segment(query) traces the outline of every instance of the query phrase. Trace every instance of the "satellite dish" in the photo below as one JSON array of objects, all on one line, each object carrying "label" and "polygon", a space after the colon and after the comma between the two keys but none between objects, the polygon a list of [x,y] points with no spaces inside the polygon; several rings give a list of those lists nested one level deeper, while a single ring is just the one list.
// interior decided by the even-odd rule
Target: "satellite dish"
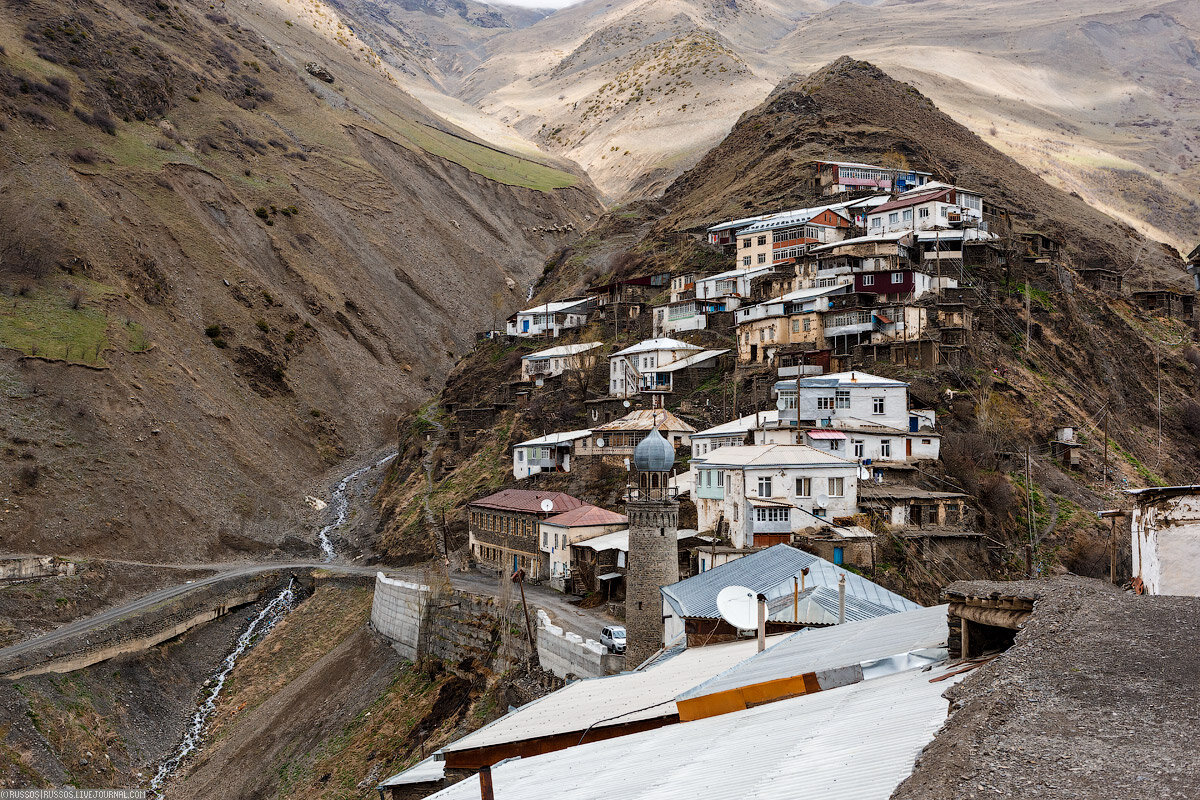
[{"label": "satellite dish", "polygon": [[753,630],[758,628],[757,609],[757,594],[744,586],[727,586],[719,592],[716,599],[717,608],[721,616],[727,623],[740,630]]},{"label": "satellite dish", "polygon": [[630,401],[626,400],[624,401],[623,402],[623,406],[628,409],[631,405]]},{"label": "satellite dish", "polygon": [[541,501],[540,507],[542,511],[548,513],[554,510],[554,503],[552,499],[546,498]]},{"label": "satellite dish", "polygon": [[598,437],[596,440],[596,445],[598,448],[602,448],[606,446],[605,441],[603,437]]},{"label": "satellite dish", "polygon": [[778,410],[782,411],[787,409],[787,399],[782,396],[778,398],[776,405]]}]

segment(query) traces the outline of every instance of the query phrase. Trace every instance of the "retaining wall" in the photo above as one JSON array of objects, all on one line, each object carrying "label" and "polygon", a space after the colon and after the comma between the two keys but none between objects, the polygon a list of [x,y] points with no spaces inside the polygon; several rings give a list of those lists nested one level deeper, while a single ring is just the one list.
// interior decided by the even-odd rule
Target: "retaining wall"
[{"label": "retaining wall", "polygon": [[76,571],[76,563],[53,556],[19,556],[0,559],[0,581],[20,580],[37,578],[74,575]]},{"label": "retaining wall", "polygon": [[415,661],[421,648],[421,622],[430,592],[429,586],[388,578],[381,572],[376,575],[373,603],[370,621],[373,628],[388,639],[402,657]]},{"label": "retaining wall", "polygon": [[552,625],[544,611],[538,610],[538,627],[536,639],[539,664],[543,670],[565,679],[600,677],[618,673],[624,669],[625,659],[623,655],[610,654],[605,647],[595,640],[585,640],[577,634],[566,632],[560,627]]}]

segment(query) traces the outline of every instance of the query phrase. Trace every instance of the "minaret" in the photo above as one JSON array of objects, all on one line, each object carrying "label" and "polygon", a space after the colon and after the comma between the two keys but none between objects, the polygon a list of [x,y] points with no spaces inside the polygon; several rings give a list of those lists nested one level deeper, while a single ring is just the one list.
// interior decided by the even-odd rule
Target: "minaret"
[{"label": "minaret", "polygon": [[672,498],[668,483],[675,459],[674,447],[661,435],[656,426],[636,447],[633,458],[637,484],[629,487],[626,510],[629,522],[629,551],[626,584],[627,669],[635,667],[662,648],[664,625],[660,588],[679,581],[677,549],[678,503]]}]

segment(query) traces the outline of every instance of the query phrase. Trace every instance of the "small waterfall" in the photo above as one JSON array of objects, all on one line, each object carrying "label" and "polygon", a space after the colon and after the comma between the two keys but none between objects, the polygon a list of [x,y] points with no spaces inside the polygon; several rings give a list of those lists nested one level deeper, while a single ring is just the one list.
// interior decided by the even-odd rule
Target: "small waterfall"
[{"label": "small waterfall", "polygon": [[195,712],[174,755],[162,763],[150,784],[150,791],[157,800],[163,799],[162,787],[167,778],[175,772],[186,757],[200,747],[206,723],[215,710],[216,702],[225,682],[241,656],[264,636],[292,609],[295,599],[294,578],[283,591],[271,600],[249,624],[223,662],[221,668],[210,680],[211,685],[207,690],[207,695]]},{"label": "small waterfall", "polygon": [[318,534],[324,562],[331,562],[335,556],[335,551],[329,534],[343,524],[346,520],[349,508],[349,499],[347,492],[349,484],[368,471],[379,468],[396,457],[398,453],[391,453],[373,464],[365,466],[347,475],[339,482],[332,495],[331,502],[334,512],[334,520],[323,527]]}]

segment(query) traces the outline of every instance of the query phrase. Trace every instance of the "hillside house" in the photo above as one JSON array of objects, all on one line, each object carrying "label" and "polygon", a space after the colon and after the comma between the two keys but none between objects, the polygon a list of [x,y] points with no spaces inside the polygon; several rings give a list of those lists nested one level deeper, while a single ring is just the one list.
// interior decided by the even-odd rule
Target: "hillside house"
[{"label": "hillside house", "polygon": [[720,366],[718,359],[728,350],[708,350],[676,339],[661,337],[644,341],[610,355],[609,384],[609,395],[613,397],[631,397],[641,393],[663,395],[675,391],[678,380],[696,372],[708,373]]},{"label": "hillside house", "polygon": [[633,411],[621,418],[594,428],[590,436],[575,441],[574,456],[598,456],[613,464],[627,467],[636,447],[653,427],[657,427],[664,437],[678,449],[689,445],[690,435],[696,432],[695,428],[666,409],[659,408]]},{"label": "hillside house", "polygon": [[570,459],[574,442],[590,435],[591,430],[578,430],[551,434],[514,445],[512,451],[514,479],[522,479],[544,471],[570,472]]},{"label": "hillside house", "polygon": [[571,545],[628,528],[628,518],[624,515],[590,504],[584,504],[574,509],[547,518],[540,523],[541,575],[546,576],[554,588],[563,591],[569,577],[571,558]]},{"label": "hillside house", "polygon": [[820,525],[824,521],[857,513],[857,487],[859,468],[857,462],[803,445],[766,444],[722,447],[692,460],[693,492],[699,529],[728,536],[733,546],[741,548],[790,542],[793,532]]},{"label": "hillside house", "polygon": [[615,280],[605,284],[587,287],[588,294],[596,297],[595,314],[601,318],[610,319],[616,307],[622,317],[635,317],[647,300],[667,287],[671,278],[670,273],[663,272],[642,276]]},{"label": "hillside house", "polygon": [[808,165],[812,171],[814,184],[822,196],[833,196],[845,193],[868,191],[899,192],[923,186],[933,178],[932,173],[921,171],[850,162],[814,161]]},{"label": "hillside house", "polygon": [[813,245],[831,243],[845,238],[852,225],[852,219],[841,205],[796,209],[772,215],[753,223],[738,231],[738,246],[735,258],[741,268],[775,265],[783,261],[801,256]]},{"label": "hillside house", "polygon": [[551,301],[516,313],[507,320],[507,334],[511,336],[557,338],[563,330],[580,327],[586,324],[589,312],[595,305],[596,299],[592,297],[580,297],[557,301]]},{"label": "hillside house", "polygon": [[979,193],[937,182],[931,182],[919,188],[901,193],[896,199],[871,209],[867,218],[868,233],[929,230],[936,227],[953,228],[973,228],[978,230],[983,223],[983,198]]},{"label": "hillside house", "polygon": [[666,305],[653,307],[654,335],[660,337],[675,333],[718,327],[710,323],[714,315],[731,313],[727,309],[738,306],[740,301],[736,298],[704,299],[691,298],[671,302]]},{"label": "hillside house", "polygon": [[[625,596],[624,580],[628,570],[629,530],[626,528],[599,536],[583,538],[570,546],[570,563],[567,569],[564,591],[568,590],[575,594],[584,594],[590,592],[602,592],[608,600],[623,601]],[[680,576],[688,575],[691,559],[691,549],[703,542],[692,529],[677,529],[676,534]]]},{"label": "hillside house", "polygon": [[1040,232],[1032,231],[1018,233],[1018,238],[1026,250],[1022,257],[1027,263],[1036,264],[1050,264],[1057,260],[1061,249],[1058,241]]},{"label": "hillside house", "polygon": [[714,225],[707,229],[707,243],[720,247],[726,255],[733,255],[738,247],[737,232],[742,229],[769,216],[764,214],[750,217],[732,220]]},{"label": "hillside house", "polygon": [[930,527],[947,528],[960,528],[966,525],[966,505],[967,495],[961,493],[931,491],[909,486],[885,486],[865,484],[859,488],[859,505],[862,511],[876,517],[886,524],[899,527],[918,528]]},{"label": "hillside house", "polygon": [[555,347],[528,354],[522,357],[521,368],[521,381],[535,381],[555,377],[569,370],[582,370],[591,371],[595,366],[599,356],[598,349],[602,347],[602,342],[589,342]]},{"label": "hillside house", "polygon": [[754,278],[771,272],[773,268],[769,265],[733,269],[710,276],[697,278],[695,282],[695,295],[698,300],[725,300],[724,310],[735,310],[751,293],[751,285]]},{"label": "hillside house", "polygon": [[1133,292],[1130,296],[1133,304],[1155,315],[1188,320],[1194,319],[1195,303],[1195,296],[1190,293],[1185,293],[1162,289]]},{"label": "hillside house", "polygon": [[779,412],[775,410],[769,410],[748,415],[690,435],[691,458],[700,458],[721,447],[757,444],[763,444],[761,432],[768,428],[777,427]]},{"label": "hillside house", "polygon": [[804,289],[789,293],[769,301],[740,309],[735,314],[737,325],[738,361],[742,363],[771,363],[780,347],[798,345],[807,350],[824,346],[823,322],[821,312],[828,309],[833,296],[846,293],[850,286],[836,286]]},{"label": "hillside house", "polygon": [[516,489],[505,489],[467,504],[469,549],[477,564],[487,569],[498,571],[503,574],[523,568],[529,578],[535,580],[545,578],[541,571],[540,523],[544,520],[585,505],[583,501],[562,492],[551,492]]},{"label": "hillside house", "polygon": [[1200,485],[1146,488],[1129,492],[1134,500],[1131,528],[1132,569],[1136,585],[1148,595],[1165,595],[1200,596]]},{"label": "hillside house", "polygon": [[876,536],[872,531],[857,525],[836,526],[826,526],[796,534],[795,546],[837,565],[846,565],[862,570],[872,570],[875,566],[875,550]]},{"label": "hillside house", "polygon": [[1086,285],[1095,290],[1117,295],[1122,292],[1123,284],[1123,276],[1117,271],[1105,268],[1093,268],[1080,268],[1076,270],[1082,282]]},{"label": "hillside house", "polygon": [[1190,252],[1188,256],[1188,263],[1186,268],[1188,272],[1193,278],[1193,290],[1200,293],[1200,246],[1198,246]]}]

